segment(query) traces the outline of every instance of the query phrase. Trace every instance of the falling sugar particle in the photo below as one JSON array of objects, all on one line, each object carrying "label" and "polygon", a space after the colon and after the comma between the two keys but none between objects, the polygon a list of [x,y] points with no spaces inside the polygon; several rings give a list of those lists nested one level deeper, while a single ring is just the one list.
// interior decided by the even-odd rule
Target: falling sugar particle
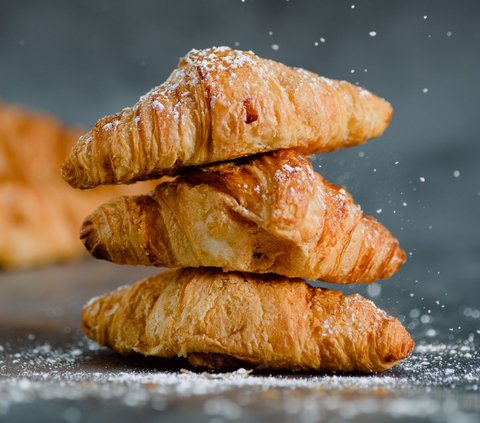
[{"label": "falling sugar particle", "polygon": [[370,37],[375,37],[377,34],[377,32],[375,31],[370,31],[369,34]]},{"label": "falling sugar particle", "polygon": [[422,91],[424,93],[428,93],[429,89],[428,91],[428,88],[423,88]]},{"label": "falling sugar particle", "polygon": [[316,40],[314,43],[315,46],[318,46],[319,44]]},{"label": "falling sugar particle", "polygon": [[325,43],[326,41],[327,40],[323,37],[320,37],[320,41],[321,43]]},{"label": "falling sugar particle", "polygon": [[424,15],[423,18],[425,20],[429,17],[426,15]]},{"label": "falling sugar particle", "polygon": [[431,319],[431,317],[429,315],[425,314],[420,317],[420,320],[422,324],[426,324],[430,323]]},{"label": "falling sugar particle", "polygon": [[67,408],[66,408],[63,414],[63,416],[64,420],[68,423],[77,423],[81,420],[82,414],[81,416],[81,412],[78,408],[74,407],[69,407]]},{"label": "falling sugar particle", "polygon": [[352,4],[351,7],[351,9],[355,9],[355,4]]},{"label": "falling sugar particle", "polygon": [[234,44],[236,47],[240,46],[240,42],[236,41],[235,40]]},{"label": "falling sugar particle", "polygon": [[381,214],[382,213],[382,209],[380,208],[376,210],[376,212],[377,214]]},{"label": "falling sugar particle", "polygon": [[358,154],[358,157],[362,158],[365,157],[365,153],[362,151],[361,150]]},{"label": "falling sugar particle", "polygon": [[364,72],[367,73],[368,69],[366,68],[365,67]]},{"label": "falling sugar particle", "polygon": [[272,44],[271,46],[272,50],[277,51],[279,50],[279,45],[277,44]]},{"label": "falling sugar particle", "polygon": [[403,207],[407,207],[408,204],[406,202],[402,202]]},{"label": "falling sugar particle", "polygon": [[451,37],[452,36],[452,32],[451,31],[447,31],[446,35],[448,36],[446,37]]},{"label": "falling sugar particle", "polygon": [[380,285],[376,283],[373,283],[367,286],[367,294],[371,297],[377,297],[380,295],[381,291],[381,285]]},{"label": "falling sugar particle", "polygon": [[352,73],[355,73],[355,71],[356,70],[352,69],[351,68],[350,73],[354,74]]},{"label": "falling sugar particle", "polygon": [[274,35],[273,34],[273,31],[269,31],[268,34],[270,36]]},{"label": "falling sugar particle", "polygon": [[456,178],[458,178],[460,175],[460,171],[458,170],[454,170],[453,172],[453,176]]},{"label": "falling sugar particle", "polygon": [[425,177],[421,177],[423,176],[419,177],[420,182],[425,182],[426,181]]}]

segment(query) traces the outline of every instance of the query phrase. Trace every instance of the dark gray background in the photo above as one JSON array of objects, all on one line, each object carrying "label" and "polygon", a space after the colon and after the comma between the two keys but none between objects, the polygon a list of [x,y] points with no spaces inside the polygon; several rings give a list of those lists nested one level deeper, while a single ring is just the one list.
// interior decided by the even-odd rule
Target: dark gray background
[{"label": "dark gray background", "polygon": [[[411,256],[402,270],[390,280],[381,283],[382,292],[374,301],[396,315],[405,316],[405,322],[419,335],[429,328],[437,328],[447,337],[464,336],[479,329],[475,309],[480,309],[480,173],[479,169],[480,145],[478,133],[480,89],[480,1],[347,1],[255,1],[251,0],[167,1],[4,1],[0,1],[0,99],[53,113],[67,122],[88,127],[101,117],[133,103],[150,88],[162,83],[188,49],[222,45],[254,50],[259,55],[318,72],[324,76],[356,82],[389,100],[396,110],[393,122],[383,137],[358,148],[315,157],[323,175],[335,183],[345,185],[367,213],[374,215],[394,233]],[[416,309],[427,317],[419,324]],[[365,287],[346,288],[365,293]]]}]

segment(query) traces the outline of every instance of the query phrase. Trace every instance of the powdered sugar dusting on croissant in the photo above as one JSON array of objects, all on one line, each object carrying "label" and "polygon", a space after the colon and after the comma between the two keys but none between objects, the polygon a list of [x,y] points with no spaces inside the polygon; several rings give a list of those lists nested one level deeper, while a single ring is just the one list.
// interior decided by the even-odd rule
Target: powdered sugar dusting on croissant
[{"label": "powdered sugar dusting on croissant", "polygon": [[62,170],[63,177],[74,187],[89,188],[102,184],[130,183],[172,173],[181,167],[201,165],[286,148],[294,148],[305,154],[325,152],[362,143],[369,138],[380,136],[390,121],[392,109],[386,101],[344,81],[333,81],[300,68],[292,68],[273,61],[260,58],[250,51],[244,52],[224,47],[216,47],[203,50],[192,50],[184,57],[165,83],[156,87],[140,98],[136,105],[125,108],[117,114],[100,119],[90,132],[81,137],[64,163]]}]

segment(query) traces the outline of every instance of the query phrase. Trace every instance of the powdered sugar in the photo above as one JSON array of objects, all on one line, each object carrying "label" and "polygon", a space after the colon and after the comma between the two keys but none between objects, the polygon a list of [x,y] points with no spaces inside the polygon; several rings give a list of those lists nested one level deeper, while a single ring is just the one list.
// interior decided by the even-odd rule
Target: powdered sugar
[{"label": "powdered sugar", "polygon": [[[44,342],[23,349],[21,353],[10,351],[8,344],[0,360],[0,369],[15,367],[16,376],[4,377],[0,382],[0,414],[5,413],[14,405],[39,400],[65,399],[79,401],[90,398],[114,401],[121,407],[148,407],[161,411],[182,398],[196,398],[203,401],[203,413],[212,416],[233,416],[242,417],[256,406],[263,407],[268,400],[269,406],[286,414],[290,414],[318,419],[328,413],[347,419],[364,414],[383,413],[391,417],[424,417],[447,413],[453,419],[463,415],[454,397],[444,394],[442,388],[478,393],[480,370],[476,364],[480,358],[473,339],[451,344],[419,344],[410,358],[396,368],[381,375],[271,375],[253,374],[243,369],[230,373],[200,373],[180,369],[160,370],[154,359],[136,363],[111,353],[111,358],[120,358],[106,367],[90,365],[109,353],[92,342],[82,339],[60,348]],[[383,395],[375,395],[380,388]],[[431,395],[437,389],[438,395]]]}]

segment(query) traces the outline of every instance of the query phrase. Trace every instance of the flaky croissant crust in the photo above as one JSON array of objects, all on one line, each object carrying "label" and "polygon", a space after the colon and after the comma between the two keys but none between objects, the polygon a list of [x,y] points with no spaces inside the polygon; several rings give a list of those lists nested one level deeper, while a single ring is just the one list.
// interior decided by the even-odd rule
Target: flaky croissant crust
[{"label": "flaky croissant crust", "polygon": [[184,57],[165,83],[151,90],[133,106],[98,121],[90,132],[81,137],[64,163],[62,171],[64,179],[76,188],[90,188],[100,184],[129,183],[158,176],[182,167],[201,165],[284,148],[294,148],[305,154],[325,152],[360,144],[369,138],[381,136],[391,118],[392,109],[389,103],[365,90],[343,81],[334,81],[299,68],[292,68],[273,61],[260,58],[252,52],[245,52],[222,47],[203,50],[192,50]]},{"label": "flaky croissant crust", "polygon": [[194,170],[181,175],[174,181],[158,185],[155,191],[143,196],[116,198],[98,208],[84,222],[81,229],[81,237],[88,250],[96,257],[122,264],[138,264],[171,267],[212,266],[233,270],[261,273],[275,273],[292,277],[301,277],[337,283],[368,282],[389,277],[400,268],[406,257],[397,240],[374,218],[365,216],[345,189],[329,183],[313,170],[310,162],[294,150],[283,150],[255,157]]},{"label": "flaky croissant crust", "polygon": [[191,364],[211,368],[222,367],[225,361],[233,361],[249,367],[280,370],[351,371],[378,372],[388,369],[409,355],[415,344],[397,319],[388,316],[371,302],[358,295],[343,296],[340,292],[308,286],[305,282],[274,275],[256,275],[240,273],[228,273],[204,268],[174,270],[154,276],[93,300],[83,310],[82,321],[85,334],[102,345],[106,345],[124,354],[136,352],[146,355],[170,358],[178,356],[189,358]]}]

